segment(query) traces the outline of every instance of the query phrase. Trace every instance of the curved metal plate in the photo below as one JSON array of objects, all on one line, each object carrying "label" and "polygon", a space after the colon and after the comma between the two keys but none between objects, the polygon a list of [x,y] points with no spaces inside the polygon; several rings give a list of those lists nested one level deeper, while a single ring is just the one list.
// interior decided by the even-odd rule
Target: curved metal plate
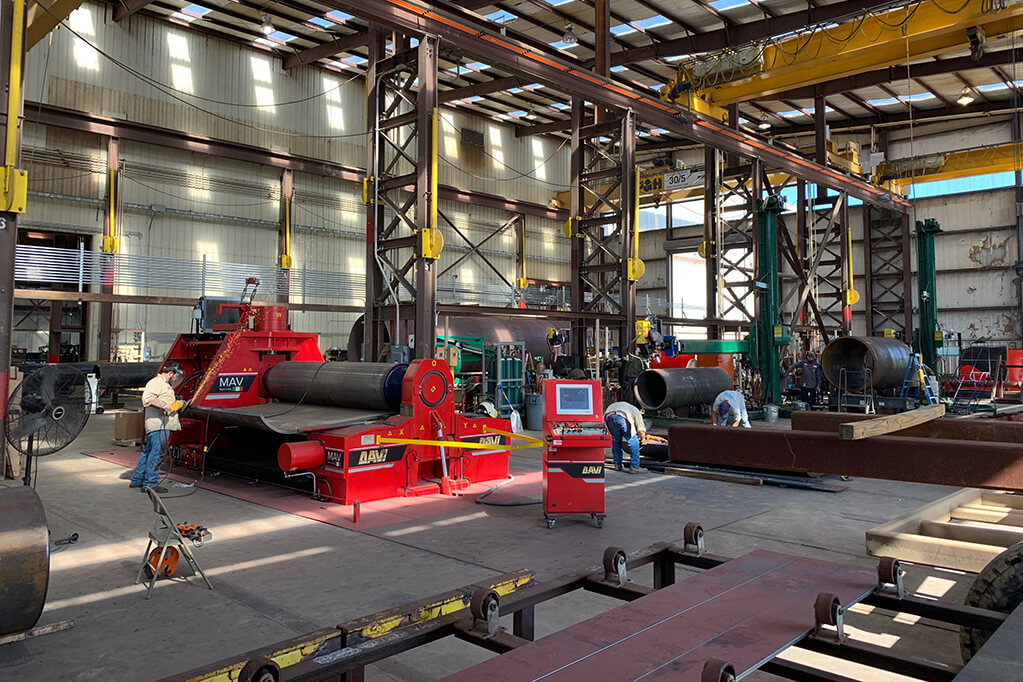
[{"label": "curved metal plate", "polygon": [[316,405],[305,405],[280,402],[228,409],[203,407],[188,407],[186,417],[204,420],[208,418],[224,425],[288,435],[310,431],[349,426],[381,420],[393,415],[393,411],[368,410]]},{"label": "curved metal plate", "polygon": [[0,636],[30,629],[37,623],[45,603],[49,576],[49,549],[47,524],[42,502],[31,487],[0,488],[0,598]]}]

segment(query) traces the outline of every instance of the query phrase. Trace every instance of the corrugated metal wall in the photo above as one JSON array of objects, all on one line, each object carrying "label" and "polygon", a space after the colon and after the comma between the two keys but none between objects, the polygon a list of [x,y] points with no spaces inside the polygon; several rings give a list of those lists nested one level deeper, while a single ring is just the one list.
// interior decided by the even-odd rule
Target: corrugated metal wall
[{"label": "corrugated metal wall", "polygon": [[[137,15],[117,25],[110,18],[110,6],[86,3],[68,21],[80,38],[60,28],[28,54],[26,99],[360,167],[365,166],[365,90],[361,78],[305,66],[286,73],[273,53],[190,32],[185,28]],[[276,262],[280,197],[280,170],[137,143],[121,142],[123,253],[270,266]],[[568,183],[567,146],[544,138],[515,138],[515,127],[444,107],[441,122],[441,183],[544,204]],[[24,225],[43,229],[102,234],[107,139],[92,135],[28,124],[24,144],[32,195]],[[365,272],[365,208],[356,184],[295,172],[293,278],[306,269],[362,277]],[[557,222],[527,217],[527,272],[531,277],[563,281],[569,277],[569,246]],[[115,328],[145,328],[154,353],[161,356],[176,333],[190,328],[190,311],[186,308],[116,305]],[[470,239],[477,242],[510,217],[506,211],[444,201],[440,210]],[[291,316],[294,329],[321,333],[321,347],[344,346],[355,314],[298,311]],[[500,277],[477,257],[468,257],[440,279],[440,300],[447,300],[445,286],[505,286]],[[488,241],[484,251],[504,277],[514,283],[516,242],[512,231]],[[466,253],[467,245],[449,226],[442,224],[447,246],[440,264],[441,271]],[[120,290],[124,294],[188,296],[180,290]],[[483,148],[462,142],[463,127],[483,135]],[[351,300],[305,299],[306,303],[361,305],[361,296]]]}]

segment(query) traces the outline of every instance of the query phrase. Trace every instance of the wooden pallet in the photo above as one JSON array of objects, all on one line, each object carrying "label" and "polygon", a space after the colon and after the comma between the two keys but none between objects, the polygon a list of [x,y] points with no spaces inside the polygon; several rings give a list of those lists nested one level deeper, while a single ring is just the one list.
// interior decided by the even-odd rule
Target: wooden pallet
[{"label": "wooden pallet", "polygon": [[992,559],[1013,544],[1023,541],[1023,495],[1003,492],[966,488],[867,531],[866,536],[866,550],[872,556],[891,556],[907,562],[923,564],[977,573]]}]

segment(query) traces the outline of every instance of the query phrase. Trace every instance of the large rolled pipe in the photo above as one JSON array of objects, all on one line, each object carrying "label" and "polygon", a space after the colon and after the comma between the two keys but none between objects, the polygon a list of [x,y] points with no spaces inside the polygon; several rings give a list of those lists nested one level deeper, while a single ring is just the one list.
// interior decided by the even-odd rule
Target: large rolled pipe
[{"label": "large rolled pipe", "polygon": [[854,392],[870,388],[877,390],[899,386],[903,383],[910,357],[910,348],[900,340],[881,337],[846,336],[834,339],[823,350],[820,361],[823,372],[828,381],[835,386]]},{"label": "large rolled pipe", "polygon": [[311,362],[283,361],[266,370],[263,376],[263,388],[273,397],[284,402],[378,410],[396,410],[401,402],[401,387],[407,365],[386,363],[334,362]]},{"label": "large rolled pipe", "polygon": [[648,369],[641,373],[637,379],[636,386],[637,395],[642,405],[648,409],[658,410],[668,408],[677,408],[712,403],[720,392],[733,389],[733,380],[726,371],[718,367],[704,367],[700,368]]},{"label": "large rolled pipe", "polygon": [[0,636],[25,631],[36,625],[45,604],[49,575],[49,551],[47,523],[41,500],[31,487],[10,488],[0,488],[0,586]]}]

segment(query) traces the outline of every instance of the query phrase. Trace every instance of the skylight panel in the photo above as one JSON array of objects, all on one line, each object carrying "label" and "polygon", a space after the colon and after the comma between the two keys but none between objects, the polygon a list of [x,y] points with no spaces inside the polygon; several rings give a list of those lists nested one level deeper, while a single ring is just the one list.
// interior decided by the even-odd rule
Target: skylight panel
[{"label": "skylight panel", "polygon": [[564,103],[560,102],[556,102],[550,105],[550,106],[555,109],[563,111],[563,110],[567,110],[571,108],[571,105]]},{"label": "skylight panel", "polygon": [[672,21],[662,15],[655,15],[655,16],[632,22],[633,25],[641,29],[647,30],[658,27],[667,25],[672,23]]},{"label": "skylight panel", "polygon": [[504,24],[512,21],[517,18],[516,15],[504,10],[499,10],[483,16],[492,22]]},{"label": "skylight panel", "polygon": [[478,102],[484,100],[484,96],[474,95],[463,99],[467,102],[470,103]]},{"label": "skylight panel", "polygon": [[902,97],[903,100],[911,102],[924,101],[932,99],[935,99],[935,95],[929,92],[921,92]]},{"label": "skylight panel", "polygon": [[322,28],[330,28],[335,26],[334,22],[322,17],[313,17],[308,20],[308,23],[315,25]]},{"label": "skylight panel", "polygon": [[296,39],[296,36],[282,31],[274,31],[267,36],[268,39],[282,43],[286,43]]},{"label": "skylight panel", "polygon": [[354,18],[353,15],[348,14],[344,12],[336,10],[334,10],[327,13],[326,17],[336,22],[340,23],[344,23],[349,20]]},{"label": "skylight panel", "polygon": [[610,71],[616,73],[621,72],[627,70],[628,67],[619,65],[620,66],[615,66],[610,68]]},{"label": "skylight panel", "polygon": [[526,116],[527,112],[523,110],[514,111],[508,112],[508,116],[519,118]]},{"label": "skylight panel", "polygon": [[567,50],[576,47],[579,43],[567,43],[563,41],[556,41],[548,44],[557,49]]},{"label": "skylight panel", "polygon": [[611,33],[616,36],[620,36],[628,34],[636,31],[636,28],[629,24],[621,24],[616,26],[612,26],[610,29]]},{"label": "skylight panel", "polygon": [[1004,83],[1000,82],[996,83],[981,85],[976,87],[975,89],[981,92],[993,92],[1005,90],[1009,87]]},{"label": "skylight panel", "polygon": [[748,0],[712,0],[707,4],[718,11],[725,11],[751,4]]},{"label": "skylight panel", "polygon": [[867,103],[872,106],[888,106],[892,105],[901,104],[898,98],[891,97],[887,98],[867,100]]},{"label": "skylight panel", "polygon": [[196,4],[189,4],[182,8],[180,12],[195,18],[202,18],[213,10]]},{"label": "skylight panel", "polygon": [[573,1],[574,0],[546,0],[547,4],[554,6],[561,6]]},{"label": "skylight panel", "polygon": [[473,62],[463,65],[467,68],[478,72],[490,68],[490,65],[480,62]]}]

